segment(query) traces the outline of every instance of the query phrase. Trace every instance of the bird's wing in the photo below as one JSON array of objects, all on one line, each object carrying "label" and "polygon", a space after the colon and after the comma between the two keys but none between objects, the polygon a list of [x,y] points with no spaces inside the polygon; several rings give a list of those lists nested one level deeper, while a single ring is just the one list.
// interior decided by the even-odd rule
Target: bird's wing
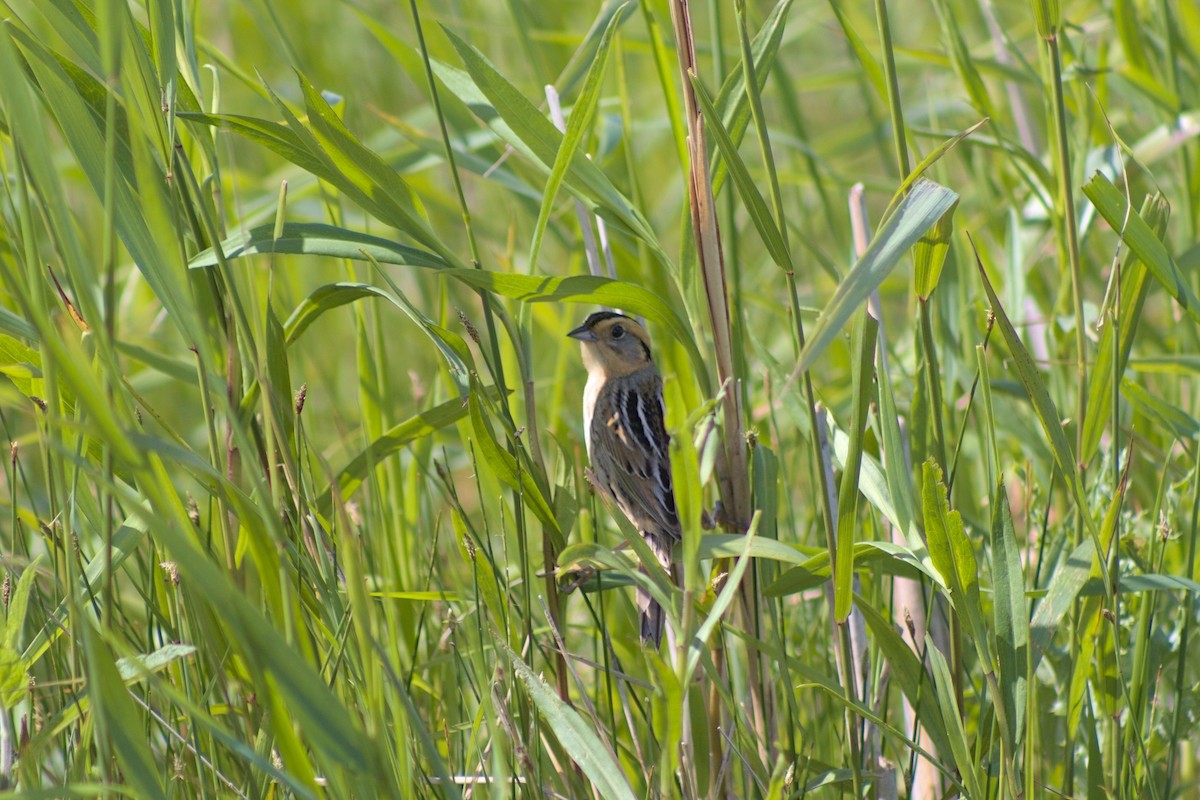
[{"label": "bird's wing", "polygon": [[607,488],[631,522],[644,532],[658,533],[677,541],[680,537],[680,527],[674,496],[669,457],[669,437],[665,429],[661,379],[655,374],[652,379],[613,386],[606,403],[599,404],[592,425],[597,435],[603,437],[604,448],[593,447],[594,459],[602,450],[609,462],[603,471],[610,484]]}]

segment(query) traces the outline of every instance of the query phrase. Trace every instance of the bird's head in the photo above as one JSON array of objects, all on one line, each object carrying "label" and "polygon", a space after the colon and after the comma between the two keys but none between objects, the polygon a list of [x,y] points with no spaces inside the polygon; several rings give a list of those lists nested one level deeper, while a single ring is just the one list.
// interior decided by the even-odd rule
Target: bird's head
[{"label": "bird's head", "polygon": [[590,373],[598,371],[606,377],[618,377],[635,372],[652,363],[650,341],[647,332],[637,321],[618,313],[606,311],[592,313],[580,326],[569,332],[568,336],[581,341],[584,363]]}]

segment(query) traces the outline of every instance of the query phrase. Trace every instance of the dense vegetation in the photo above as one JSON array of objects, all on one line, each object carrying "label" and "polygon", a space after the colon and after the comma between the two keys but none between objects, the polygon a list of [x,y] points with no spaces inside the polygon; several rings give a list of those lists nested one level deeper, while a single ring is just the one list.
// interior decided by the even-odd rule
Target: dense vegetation
[{"label": "dense vegetation", "polygon": [[[1200,280],[1200,8],[1192,0],[1006,3],[733,3],[253,2],[11,0],[0,37],[0,428],[13,445],[0,482],[4,625],[0,659],[0,787],[25,797],[741,796],[1187,797],[1197,791],[1196,539],[1200,491]],[[563,335],[601,305],[645,318],[663,374],[675,485],[684,527],[679,583],[637,569],[653,556],[585,481],[579,347]],[[666,605],[674,633],[658,652],[639,647],[632,584],[641,581]]]}]

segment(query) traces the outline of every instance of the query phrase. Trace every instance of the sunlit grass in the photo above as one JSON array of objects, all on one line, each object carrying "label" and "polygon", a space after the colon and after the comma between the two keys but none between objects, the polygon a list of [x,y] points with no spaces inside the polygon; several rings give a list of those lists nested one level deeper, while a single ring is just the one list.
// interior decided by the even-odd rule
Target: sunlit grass
[{"label": "sunlit grass", "polygon": [[[1189,3],[980,5],[692,4],[689,49],[676,4],[246,4],[190,10],[150,3],[12,3],[0,43],[0,279],[0,428],[12,443],[3,478],[4,641],[0,644],[0,787],[21,796],[574,796],[1187,797],[1196,787],[1195,545],[1200,492],[1196,382],[1200,13]],[[677,499],[685,527],[679,586],[636,565],[654,560],[637,535],[589,490],[579,408],[584,372],[568,330],[601,304],[645,318],[663,375]],[[640,648],[632,584],[642,581],[668,609],[676,648]],[[588,251],[613,263],[619,281],[589,276]],[[565,134],[547,114],[546,84],[562,98]]]}]

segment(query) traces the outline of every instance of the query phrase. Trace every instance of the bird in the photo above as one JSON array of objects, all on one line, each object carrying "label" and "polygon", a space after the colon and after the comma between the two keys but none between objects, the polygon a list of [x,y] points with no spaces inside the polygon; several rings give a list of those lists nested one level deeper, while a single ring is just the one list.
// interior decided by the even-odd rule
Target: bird
[{"label": "bird", "polygon": [[[581,325],[566,335],[581,342],[582,358],[588,373],[583,399],[584,433],[593,484],[602,495],[611,500],[637,529],[660,564],[673,577],[673,549],[681,539],[681,528],[675,501],[669,457],[670,438],[665,429],[662,378],[653,360],[649,336],[644,327],[632,318],[612,311],[600,311],[590,314]],[[640,586],[637,595],[641,642],[659,647],[664,625],[664,609]]]}]

